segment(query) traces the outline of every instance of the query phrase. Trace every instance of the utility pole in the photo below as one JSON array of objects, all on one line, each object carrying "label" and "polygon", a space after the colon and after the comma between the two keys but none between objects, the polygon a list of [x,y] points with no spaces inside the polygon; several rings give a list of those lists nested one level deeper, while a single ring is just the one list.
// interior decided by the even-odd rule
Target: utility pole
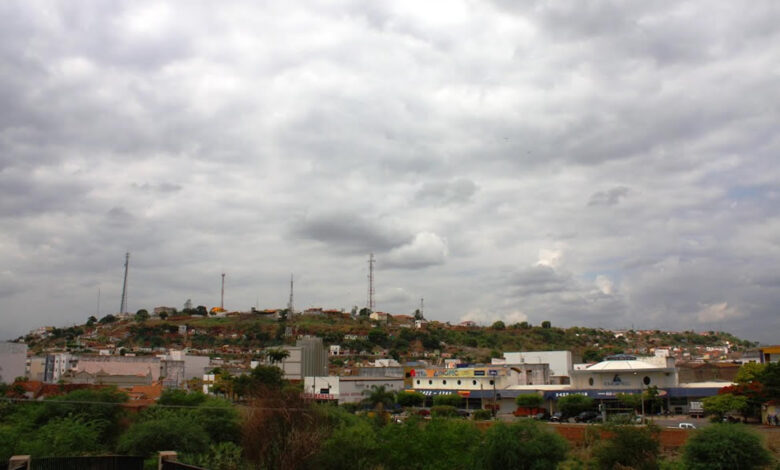
[{"label": "utility pole", "polygon": [[120,310],[119,314],[123,314],[127,312],[127,285],[128,275],[129,259],[130,253],[126,251],[126,255],[124,267],[124,276],[122,294],[121,299]]},{"label": "utility pole", "polygon": [[424,320],[424,298],[421,298],[420,301],[420,315]]},{"label": "utility pole", "polygon": [[375,261],[374,254],[370,252],[369,261],[368,288],[368,296],[367,307],[371,313],[373,312],[375,307],[375,302],[374,295],[375,297],[374,282],[374,267]]},{"label": "utility pole", "polygon": [[225,278],[226,274],[222,272],[221,277],[221,296],[220,309],[224,311],[224,294]]}]

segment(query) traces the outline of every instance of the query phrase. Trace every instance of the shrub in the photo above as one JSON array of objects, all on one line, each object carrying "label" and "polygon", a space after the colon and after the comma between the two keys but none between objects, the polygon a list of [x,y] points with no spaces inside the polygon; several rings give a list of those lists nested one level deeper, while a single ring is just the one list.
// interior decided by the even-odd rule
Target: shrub
[{"label": "shrub", "polygon": [[422,393],[416,392],[411,392],[406,391],[396,394],[396,402],[400,405],[404,407],[409,407],[420,406],[425,402],[425,397]]},{"label": "shrub", "polygon": [[516,401],[517,406],[522,407],[537,408],[542,406],[544,402],[543,398],[536,394],[524,394],[517,396]]},{"label": "shrub", "polygon": [[457,407],[447,405],[440,405],[431,407],[431,417],[458,417]]},{"label": "shrub", "polygon": [[434,396],[433,401],[433,406],[447,406],[458,407],[462,405],[463,399],[460,395],[456,394],[448,394],[446,395],[442,395]]},{"label": "shrub", "polygon": [[605,428],[614,434],[611,438],[601,440],[594,448],[592,454],[600,468],[610,468],[629,467],[639,470],[649,470],[658,468],[657,460],[660,446],[657,436],[659,429],[654,427],[610,426]]},{"label": "shrub", "polygon": [[480,410],[476,410],[473,414],[473,419],[476,420],[488,420],[492,419],[493,416],[491,411],[486,409],[478,409]]},{"label": "shrub", "polygon": [[595,400],[584,395],[575,394],[562,397],[558,401],[558,407],[565,416],[575,416],[581,412],[594,409],[595,405]]},{"label": "shrub", "polygon": [[683,449],[683,459],[688,469],[693,470],[748,470],[760,468],[771,462],[770,454],[763,446],[760,437],[747,429],[743,424],[714,424],[696,432],[691,436]]},{"label": "shrub", "polygon": [[547,430],[539,423],[530,420],[526,420],[509,424],[497,423],[485,432],[483,441],[475,453],[475,468],[485,469],[554,470],[566,457],[568,446],[564,438]]}]

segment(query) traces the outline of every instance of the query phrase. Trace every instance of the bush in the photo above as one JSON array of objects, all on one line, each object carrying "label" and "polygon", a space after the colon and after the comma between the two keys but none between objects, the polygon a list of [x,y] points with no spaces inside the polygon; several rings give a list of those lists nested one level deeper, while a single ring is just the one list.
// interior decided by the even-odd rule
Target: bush
[{"label": "bush", "polygon": [[458,417],[459,415],[456,407],[448,405],[439,405],[431,407],[431,417]]},{"label": "bush", "polygon": [[743,424],[714,424],[696,432],[691,436],[683,449],[683,460],[689,470],[727,470],[745,470],[758,469],[771,462],[770,454],[763,446],[760,437],[747,429]]},{"label": "bush", "polygon": [[156,452],[164,450],[175,450],[179,452],[198,454],[205,452],[209,445],[209,436],[199,424],[189,417],[176,415],[171,413],[168,416],[139,422],[130,427],[126,433],[121,436],[118,447],[119,452],[132,455],[149,456]]},{"label": "bush", "polygon": [[404,407],[408,407],[421,406],[425,401],[425,397],[422,393],[405,391],[403,392],[399,392],[396,396],[396,402],[400,405]]},{"label": "bush", "polygon": [[445,395],[439,395],[433,397],[433,406],[447,406],[458,407],[462,405],[463,399],[460,395],[456,394],[449,394]]},{"label": "bush", "polygon": [[566,417],[575,416],[584,411],[595,409],[595,400],[584,395],[575,394],[562,397],[558,401],[558,408]]},{"label": "bush", "polygon": [[660,445],[657,436],[659,429],[655,427],[611,426],[605,427],[614,435],[610,438],[601,440],[593,450],[592,455],[598,463],[600,468],[617,468],[628,467],[640,470],[651,470],[659,468],[657,462]]},{"label": "bush", "polygon": [[522,407],[537,408],[542,406],[544,402],[543,398],[536,394],[524,394],[517,396],[516,401],[517,406]]},{"label": "bush", "polygon": [[499,422],[486,431],[482,443],[477,449],[475,455],[475,468],[484,469],[554,470],[566,457],[568,446],[564,438],[547,430],[539,423],[529,420],[508,424]]},{"label": "bush", "polygon": [[492,419],[493,416],[491,411],[490,410],[482,409],[478,409],[480,410],[476,410],[473,414],[473,419],[476,420],[488,420]]}]

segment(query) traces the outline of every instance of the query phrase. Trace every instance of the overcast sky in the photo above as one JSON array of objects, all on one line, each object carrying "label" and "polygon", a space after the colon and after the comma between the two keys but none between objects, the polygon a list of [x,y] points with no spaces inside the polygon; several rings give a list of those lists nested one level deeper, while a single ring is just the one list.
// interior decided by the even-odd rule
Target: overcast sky
[{"label": "overcast sky", "polygon": [[409,315],[424,297],[426,318],[444,321],[549,321],[558,326],[722,330],[762,342],[780,343],[780,36],[780,8],[776,1],[640,2],[390,1],[210,2],[9,0],[0,4],[0,338],[12,338],[41,325],[65,326],[119,311],[125,251],[130,251],[128,309],[220,303],[220,273],[226,272],[226,309],[284,307],[289,294],[289,276],[295,274],[295,308],[366,306],[369,252],[376,253],[376,310]]}]

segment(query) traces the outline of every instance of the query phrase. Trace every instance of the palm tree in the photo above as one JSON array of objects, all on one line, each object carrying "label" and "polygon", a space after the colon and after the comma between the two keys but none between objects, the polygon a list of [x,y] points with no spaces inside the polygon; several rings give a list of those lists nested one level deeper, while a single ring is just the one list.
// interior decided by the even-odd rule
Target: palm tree
[{"label": "palm tree", "polygon": [[273,349],[266,349],[264,352],[265,356],[267,357],[271,364],[279,363],[290,356],[290,352],[287,350],[279,348]]},{"label": "palm tree", "polygon": [[362,393],[367,397],[363,399],[363,403],[368,404],[379,412],[383,411],[385,408],[390,407],[395,403],[395,393],[391,391],[386,390],[385,386],[372,386],[370,390],[366,390]]}]

